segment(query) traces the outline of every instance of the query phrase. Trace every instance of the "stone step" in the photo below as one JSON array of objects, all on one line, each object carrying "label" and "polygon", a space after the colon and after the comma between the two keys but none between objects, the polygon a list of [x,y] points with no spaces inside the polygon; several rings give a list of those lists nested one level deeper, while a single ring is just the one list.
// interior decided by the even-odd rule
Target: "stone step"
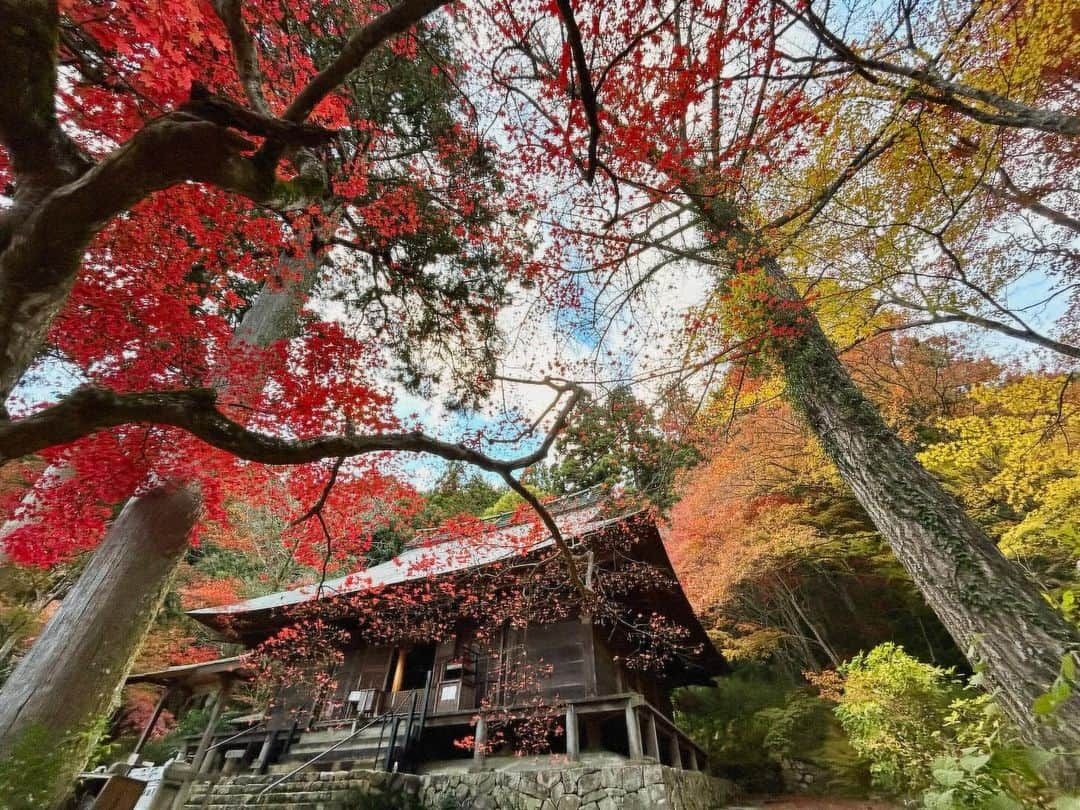
[{"label": "stone step", "polygon": [[[329,749],[331,744],[326,743],[302,741],[291,746],[288,751],[288,756],[300,756],[304,758],[309,758]],[[347,751],[369,750],[373,752],[381,746],[378,738],[370,739],[358,739],[348,741],[328,753],[349,750]],[[384,749],[389,742],[388,738],[382,741],[381,745]]]},{"label": "stone step", "polygon": [[236,808],[271,807],[287,807],[291,810],[342,810],[355,803],[359,794],[371,791],[366,782],[353,779],[341,779],[312,781],[308,778],[299,782],[288,781],[273,787],[263,795],[259,792],[273,783],[272,779],[264,783],[195,785],[185,804],[185,810],[232,810]]},{"label": "stone step", "polygon": [[[361,784],[360,778],[345,771],[333,773],[301,773],[277,786],[276,790],[317,790],[334,789],[343,785],[351,787]],[[192,786],[192,793],[256,792],[278,781],[281,776],[266,774],[255,776],[244,775],[224,778],[215,783],[211,782],[195,782]]]},{"label": "stone step", "polygon": [[[341,728],[309,730],[300,733],[300,742],[320,743],[327,745],[346,737],[353,733],[352,727],[347,726]],[[382,731],[381,724],[367,727],[357,730],[357,739],[372,737],[377,738]]]}]

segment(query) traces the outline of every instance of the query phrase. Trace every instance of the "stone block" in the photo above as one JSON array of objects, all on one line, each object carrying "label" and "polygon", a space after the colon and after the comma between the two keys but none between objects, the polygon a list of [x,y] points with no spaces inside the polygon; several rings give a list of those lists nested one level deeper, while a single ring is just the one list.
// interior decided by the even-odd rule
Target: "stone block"
[{"label": "stone block", "polygon": [[582,797],[599,789],[603,785],[601,771],[585,771],[580,777],[575,792]]},{"label": "stone block", "polygon": [[536,779],[539,786],[549,793],[557,783],[561,782],[562,774],[560,770],[554,768],[546,771],[541,771],[536,774]]},{"label": "stone block", "polygon": [[662,784],[664,781],[664,767],[659,765],[646,765],[642,767],[642,775],[644,784],[649,785]]}]

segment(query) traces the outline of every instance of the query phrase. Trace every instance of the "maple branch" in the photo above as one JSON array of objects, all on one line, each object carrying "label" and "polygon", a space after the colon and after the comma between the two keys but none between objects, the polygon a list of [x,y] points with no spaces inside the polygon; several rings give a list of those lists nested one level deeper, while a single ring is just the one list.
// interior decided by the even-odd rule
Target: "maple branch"
[{"label": "maple branch", "polygon": [[599,141],[601,136],[601,129],[599,120],[597,92],[592,82],[591,73],[585,52],[579,27],[574,16],[572,7],[569,0],[556,0],[559,13],[564,25],[578,77],[579,92],[589,127],[589,142],[585,178],[588,183],[592,183],[596,173]]},{"label": "maple branch", "polygon": [[0,70],[4,78],[0,85],[0,141],[8,152],[17,181],[16,208],[24,201],[36,199],[42,191],[72,180],[87,169],[90,163],[59,125],[55,109],[55,96],[57,87],[56,48],[60,18],[56,4],[47,0],[0,0]]},{"label": "maple branch", "polygon": [[509,460],[496,459],[470,447],[441,440],[418,431],[365,435],[326,435],[308,439],[292,440],[253,431],[228,417],[218,409],[216,393],[211,388],[122,394],[97,386],[81,386],[58,403],[19,420],[0,422],[0,464],[54,446],[71,442],[105,428],[129,424],[153,424],[179,427],[210,445],[247,460],[276,465],[297,465],[334,457],[349,457],[378,452],[428,453],[448,460],[465,462],[500,475],[525,468],[543,459],[575,408],[587,394],[576,383],[548,383],[560,395],[569,394],[545,440],[534,451]]},{"label": "maple branch", "polygon": [[[336,59],[301,91],[282,119],[254,111],[193,84],[191,100],[176,110],[152,121],[95,166],[82,155],[60,128],[55,114],[57,13],[56,5],[45,0],[0,0],[0,66],[6,78],[0,85],[0,142],[11,153],[16,182],[15,203],[0,220],[0,403],[4,402],[42,347],[49,328],[69,294],[88,242],[107,222],[153,192],[184,182],[205,182],[271,207],[285,208],[297,203],[293,184],[278,182],[273,169],[286,150],[324,143],[330,133],[303,122],[309,114],[381,41],[405,29],[448,0],[407,0],[381,14],[354,35]],[[226,0],[219,5],[234,43],[239,42],[238,63],[248,94],[257,78],[253,44],[237,26],[240,11]],[[234,129],[267,138],[254,159],[244,155],[255,147]]]},{"label": "maple branch", "polygon": [[150,122],[126,143],[76,179],[47,192],[9,233],[0,258],[0,401],[4,401],[43,344],[48,327],[67,298],[81,263],[84,249],[92,238],[109,220],[153,192],[189,180],[208,182],[258,199],[269,197],[272,186],[243,153],[254,145],[234,131],[181,109]]},{"label": "maple branch", "polygon": [[[512,476],[508,470],[500,473],[502,480],[515,492],[538,514],[551,536],[566,565],[568,577],[576,590],[584,596],[592,590],[582,579],[572,552],[552,515],[544,506],[538,497],[523,484]],[[548,434],[553,439],[555,432]]]},{"label": "maple branch", "polygon": [[281,119],[265,113],[253,111],[224,96],[211,93],[207,87],[199,82],[193,82],[190,91],[190,100],[182,105],[179,109],[221,126],[234,128],[246,133],[271,139],[284,145],[313,147],[323,145],[336,137],[334,132],[315,125]]},{"label": "maple branch", "polygon": [[[213,0],[214,9],[224,26],[229,37],[238,76],[248,102],[254,110],[264,116],[272,117],[273,113],[263,91],[265,77],[261,68],[255,41],[243,20],[240,0]],[[325,188],[329,184],[321,163],[308,149],[294,148],[291,155],[294,165],[301,176],[312,179],[317,185]]]},{"label": "maple branch", "polygon": [[242,18],[240,0],[213,0],[213,6],[229,37],[240,82],[249,103],[257,111],[265,115],[270,115],[271,111],[262,89],[263,76],[253,39]]},{"label": "maple branch", "polygon": [[289,523],[287,528],[294,528],[314,517],[322,512],[338,477],[341,468],[345,460],[345,456],[339,456],[335,460],[328,478],[319,497],[313,506],[302,515]]},{"label": "maple branch", "polygon": [[102,429],[128,424],[153,424],[179,427],[210,445],[247,460],[276,465],[298,465],[332,457],[336,459],[328,481],[317,503],[290,525],[295,526],[313,517],[321,519],[322,510],[345,458],[377,452],[427,453],[450,461],[460,461],[499,475],[540,517],[566,563],[568,575],[575,588],[584,593],[589,590],[581,578],[573,554],[552,515],[532,492],[513,476],[513,472],[535,464],[547,455],[555,439],[565,428],[574,409],[587,395],[583,388],[575,383],[545,379],[543,383],[557,392],[557,399],[569,394],[542,443],[531,452],[512,459],[497,459],[473,448],[441,440],[418,431],[357,436],[350,434],[291,440],[252,431],[228,417],[217,408],[215,390],[201,389],[121,394],[96,386],[82,386],[53,406],[16,421],[0,422],[0,464],[50,447],[74,441]]},{"label": "maple branch", "polygon": [[[377,47],[390,37],[405,31],[429,14],[452,0],[404,0],[379,15],[354,33],[336,58],[324,69],[314,76],[292,101],[282,116],[285,121],[303,122],[321,101],[338,87],[364,60]],[[283,154],[283,144],[269,140],[259,151],[257,158],[261,165],[274,166]]]}]

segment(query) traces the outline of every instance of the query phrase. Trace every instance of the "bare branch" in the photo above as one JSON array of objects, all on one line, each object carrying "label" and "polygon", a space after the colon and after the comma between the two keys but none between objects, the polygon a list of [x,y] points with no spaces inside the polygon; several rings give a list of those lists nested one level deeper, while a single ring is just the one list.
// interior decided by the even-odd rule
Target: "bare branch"
[{"label": "bare branch", "polygon": [[853,68],[858,75],[871,84],[887,86],[905,93],[908,97],[950,109],[978,121],[994,125],[1074,136],[1080,135],[1080,117],[1065,112],[1023,103],[986,89],[947,79],[937,70],[936,59],[927,60],[918,68],[882,58],[863,56],[839,35],[832,31],[824,20],[813,11],[808,4],[796,7],[783,0],[777,1],[793,16],[803,22],[813,35],[839,59]]}]

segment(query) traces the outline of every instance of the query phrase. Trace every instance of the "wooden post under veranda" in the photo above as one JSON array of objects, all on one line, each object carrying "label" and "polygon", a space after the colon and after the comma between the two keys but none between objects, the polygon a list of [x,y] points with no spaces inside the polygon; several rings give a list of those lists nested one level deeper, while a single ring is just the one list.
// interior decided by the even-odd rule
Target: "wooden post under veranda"
[{"label": "wooden post under veranda", "polygon": [[128,758],[128,763],[133,765],[138,763],[141,752],[149,738],[162,712],[167,701],[172,693],[172,685],[166,685],[159,699],[151,716],[145,725],[135,746]]},{"label": "wooden post under veranda", "polygon": [[642,739],[640,727],[636,709],[632,700],[628,699],[625,705],[625,717],[626,721],[629,755],[631,759],[639,760],[643,758]]},{"label": "wooden post under veranda", "polygon": [[222,676],[222,683],[216,694],[207,725],[203,732],[200,742],[193,759],[192,766],[196,773],[201,773],[209,769],[209,764],[215,757],[207,756],[210,743],[222,711],[229,698],[232,687],[232,679],[227,676]]}]

